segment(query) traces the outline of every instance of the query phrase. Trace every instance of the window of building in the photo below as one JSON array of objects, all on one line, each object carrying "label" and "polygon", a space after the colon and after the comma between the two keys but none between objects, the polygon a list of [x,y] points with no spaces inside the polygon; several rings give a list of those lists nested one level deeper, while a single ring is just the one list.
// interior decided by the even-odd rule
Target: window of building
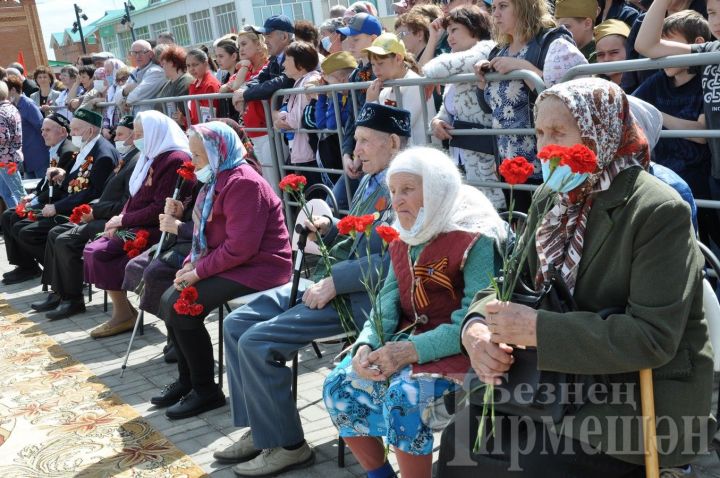
[{"label": "window of building", "polygon": [[270,16],[275,15],[283,14],[287,16],[292,20],[308,20],[314,23],[314,17],[312,9],[312,2],[308,0],[253,0],[253,11],[255,19],[260,22]]},{"label": "window of building", "polygon": [[191,40],[187,20],[187,16],[182,16],[169,19],[170,30],[174,35],[176,43],[182,46],[187,46],[191,44]]},{"label": "window of building", "polygon": [[132,45],[132,37],[130,31],[124,31],[126,32],[121,32],[117,34],[119,45],[120,58],[125,58],[127,57]]},{"label": "window of building", "polygon": [[102,39],[103,45],[104,50],[112,53],[115,57],[120,58],[124,58],[124,56],[119,50],[119,44],[116,36],[112,35],[111,37],[105,37]]},{"label": "window of building", "polygon": [[141,27],[135,28],[135,31],[136,39],[141,40],[150,40],[151,36],[150,31],[148,26],[145,26]]},{"label": "window of building", "polygon": [[220,36],[239,31],[238,26],[238,19],[234,2],[214,7],[213,10],[219,35]]},{"label": "window of building", "polygon": [[150,26],[151,35],[153,39],[157,39],[158,35],[164,32],[168,31],[166,20],[161,22],[152,24]]},{"label": "window of building", "polygon": [[210,17],[210,10],[204,10],[202,11],[191,14],[192,29],[195,43],[205,43],[213,40],[213,36],[212,25]]},{"label": "window of building", "polygon": [[[354,3],[353,0],[321,0],[322,18],[326,19],[330,17],[329,16],[330,8],[336,5],[342,5],[347,7],[351,4]],[[389,10],[392,11],[394,10]]]}]

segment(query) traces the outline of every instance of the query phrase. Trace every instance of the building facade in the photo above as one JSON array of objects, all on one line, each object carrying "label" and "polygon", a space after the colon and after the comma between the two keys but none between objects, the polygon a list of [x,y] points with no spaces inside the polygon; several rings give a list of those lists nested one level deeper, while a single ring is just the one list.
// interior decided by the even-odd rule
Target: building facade
[{"label": "building facade", "polygon": [[83,50],[79,32],[74,32],[70,29],[66,29],[64,32],[54,33],[53,32],[50,47],[54,50],[56,61],[75,64],[78,57],[88,54],[96,53],[102,51],[102,47],[99,32],[92,24],[83,26],[86,54]]},{"label": "building facade", "polygon": [[44,46],[42,31],[37,11],[35,0],[0,0],[0,37],[2,41],[0,45],[0,56],[4,66],[16,60],[21,52],[24,58],[26,73],[30,74],[40,65],[46,65],[48,60]]},{"label": "building facade", "polygon": [[[277,14],[284,14],[294,20],[305,19],[319,25],[328,15],[330,7],[339,3],[347,6],[353,0],[160,0],[132,0],[135,10],[131,13],[136,39],[155,39],[160,32],[170,31],[174,34],[177,44],[186,47],[205,45],[210,46],[214,40],[226,34],[239,31],[246,25],[261,25],[266,17]],[[109,12],[97,24],[104,51],[109,51],[119,58],[126,59],[132,43],[132,36],[128,25],[120,24],[124,13]],[[381,16],[387,14],[388,1],[378,0]]]}]

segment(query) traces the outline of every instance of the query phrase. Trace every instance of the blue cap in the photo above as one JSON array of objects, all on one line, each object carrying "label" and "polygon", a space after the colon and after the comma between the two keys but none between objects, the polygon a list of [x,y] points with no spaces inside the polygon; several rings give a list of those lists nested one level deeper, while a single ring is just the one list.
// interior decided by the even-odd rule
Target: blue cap
[{"label": "blue cap", "polygon": [[366,13],[358,13],[349,19],[347,26],[335,30],[345,36],[353,36],[361,34],[376,35],[378,36],[382,34],[382,26],[378,18],[375,17]]},{"label": "blue cap", "polygon": [[294,33],[294,28],[293,23],[290,18],[284,15],[274,15],[267,18],[264,23],[263,27],[252,27],[253,30],[259,33],[263,34],[267,34],[273,31],[277,30],[286,32],[290,33]]}]

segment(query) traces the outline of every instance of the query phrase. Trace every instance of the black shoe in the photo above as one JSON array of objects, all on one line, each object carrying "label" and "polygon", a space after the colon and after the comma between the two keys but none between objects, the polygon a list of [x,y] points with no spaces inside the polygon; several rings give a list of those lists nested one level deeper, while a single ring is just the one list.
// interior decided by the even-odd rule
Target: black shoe
[{"label": "black shoe", "polygon": [[201,413],[225,406],[226,400],[224,394],[218,390],[214,393],[207,396],[201,396],[194,389],[186,395],[177,403],[166,410],[166,416],[170,419],[180,419],[195,416]]},{"label": "black shoe", "polygon": [[164,361],[167,363],[177,363],[178,359],[177,357],[176,348],[172,345],[170,345],[164,349]]},{"label": "black shoe", "polygon": [[10,285],[20,283],[36,278],[40,276],[42,272],[37,266],[30,268],[22,268],[18,267],[12,271],[8,273],[4,274],[4,278],[2,279],[2,283],[6,285]]},{"label": "black shoe", "polygon": [[50,311],[56,309],[61,302],[61,298],[59,294],[53,293],[52,292],[46,295],[45,300],[39,302],[35,302],[31,304],[31,308],[36,311],[41,312]]},{"label": "black shoe", "polygon": [[46,317],[51,320],[57,320],[66,318],[86,312],[84,301],[82,299],[78,300],[62,300],[56,309],[46,314]]},{"label": "black shoe", "polygon": [[178,380],[164,387],[159,395],[151,398],[150,403],[158,407],[167,407],[176,404],[184,396],[190,392],[192,388],[189,386],[182,385]]}]

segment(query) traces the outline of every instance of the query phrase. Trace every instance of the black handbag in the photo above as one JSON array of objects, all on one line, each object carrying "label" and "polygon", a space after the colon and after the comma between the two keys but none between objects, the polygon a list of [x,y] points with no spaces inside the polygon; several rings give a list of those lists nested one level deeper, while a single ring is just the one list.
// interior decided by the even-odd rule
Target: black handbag
[{"label": "black handbag", "polygon": [[[494,136],[486,135],[469,136],[463,135],[458,135],[451,138],[448,144],[452,147],[491,155],[495,155],[496,146]],[[487,129],[484,125],[460,120],[453,121],[453,130],[479,129]]]},{"label": "black handbag", "polygon": [[[567,415],[579,409],[586,402],[588,389],[597,379],[593,376],[538,370],[537,349],[514,347],[514,362],[501,385],[495,385],[494,409],[506,415],[523,416],[539,422],[551,420],[558,424]],[[543,284],[540,291],[533,291],[523,284],[518,286],[512,296],[511,302],[525,305],[537,310],[546,310],[562,313],[577,310],[576,304],[567,286],[558,271],[552,268],[550,272],[550,279]]]}]

